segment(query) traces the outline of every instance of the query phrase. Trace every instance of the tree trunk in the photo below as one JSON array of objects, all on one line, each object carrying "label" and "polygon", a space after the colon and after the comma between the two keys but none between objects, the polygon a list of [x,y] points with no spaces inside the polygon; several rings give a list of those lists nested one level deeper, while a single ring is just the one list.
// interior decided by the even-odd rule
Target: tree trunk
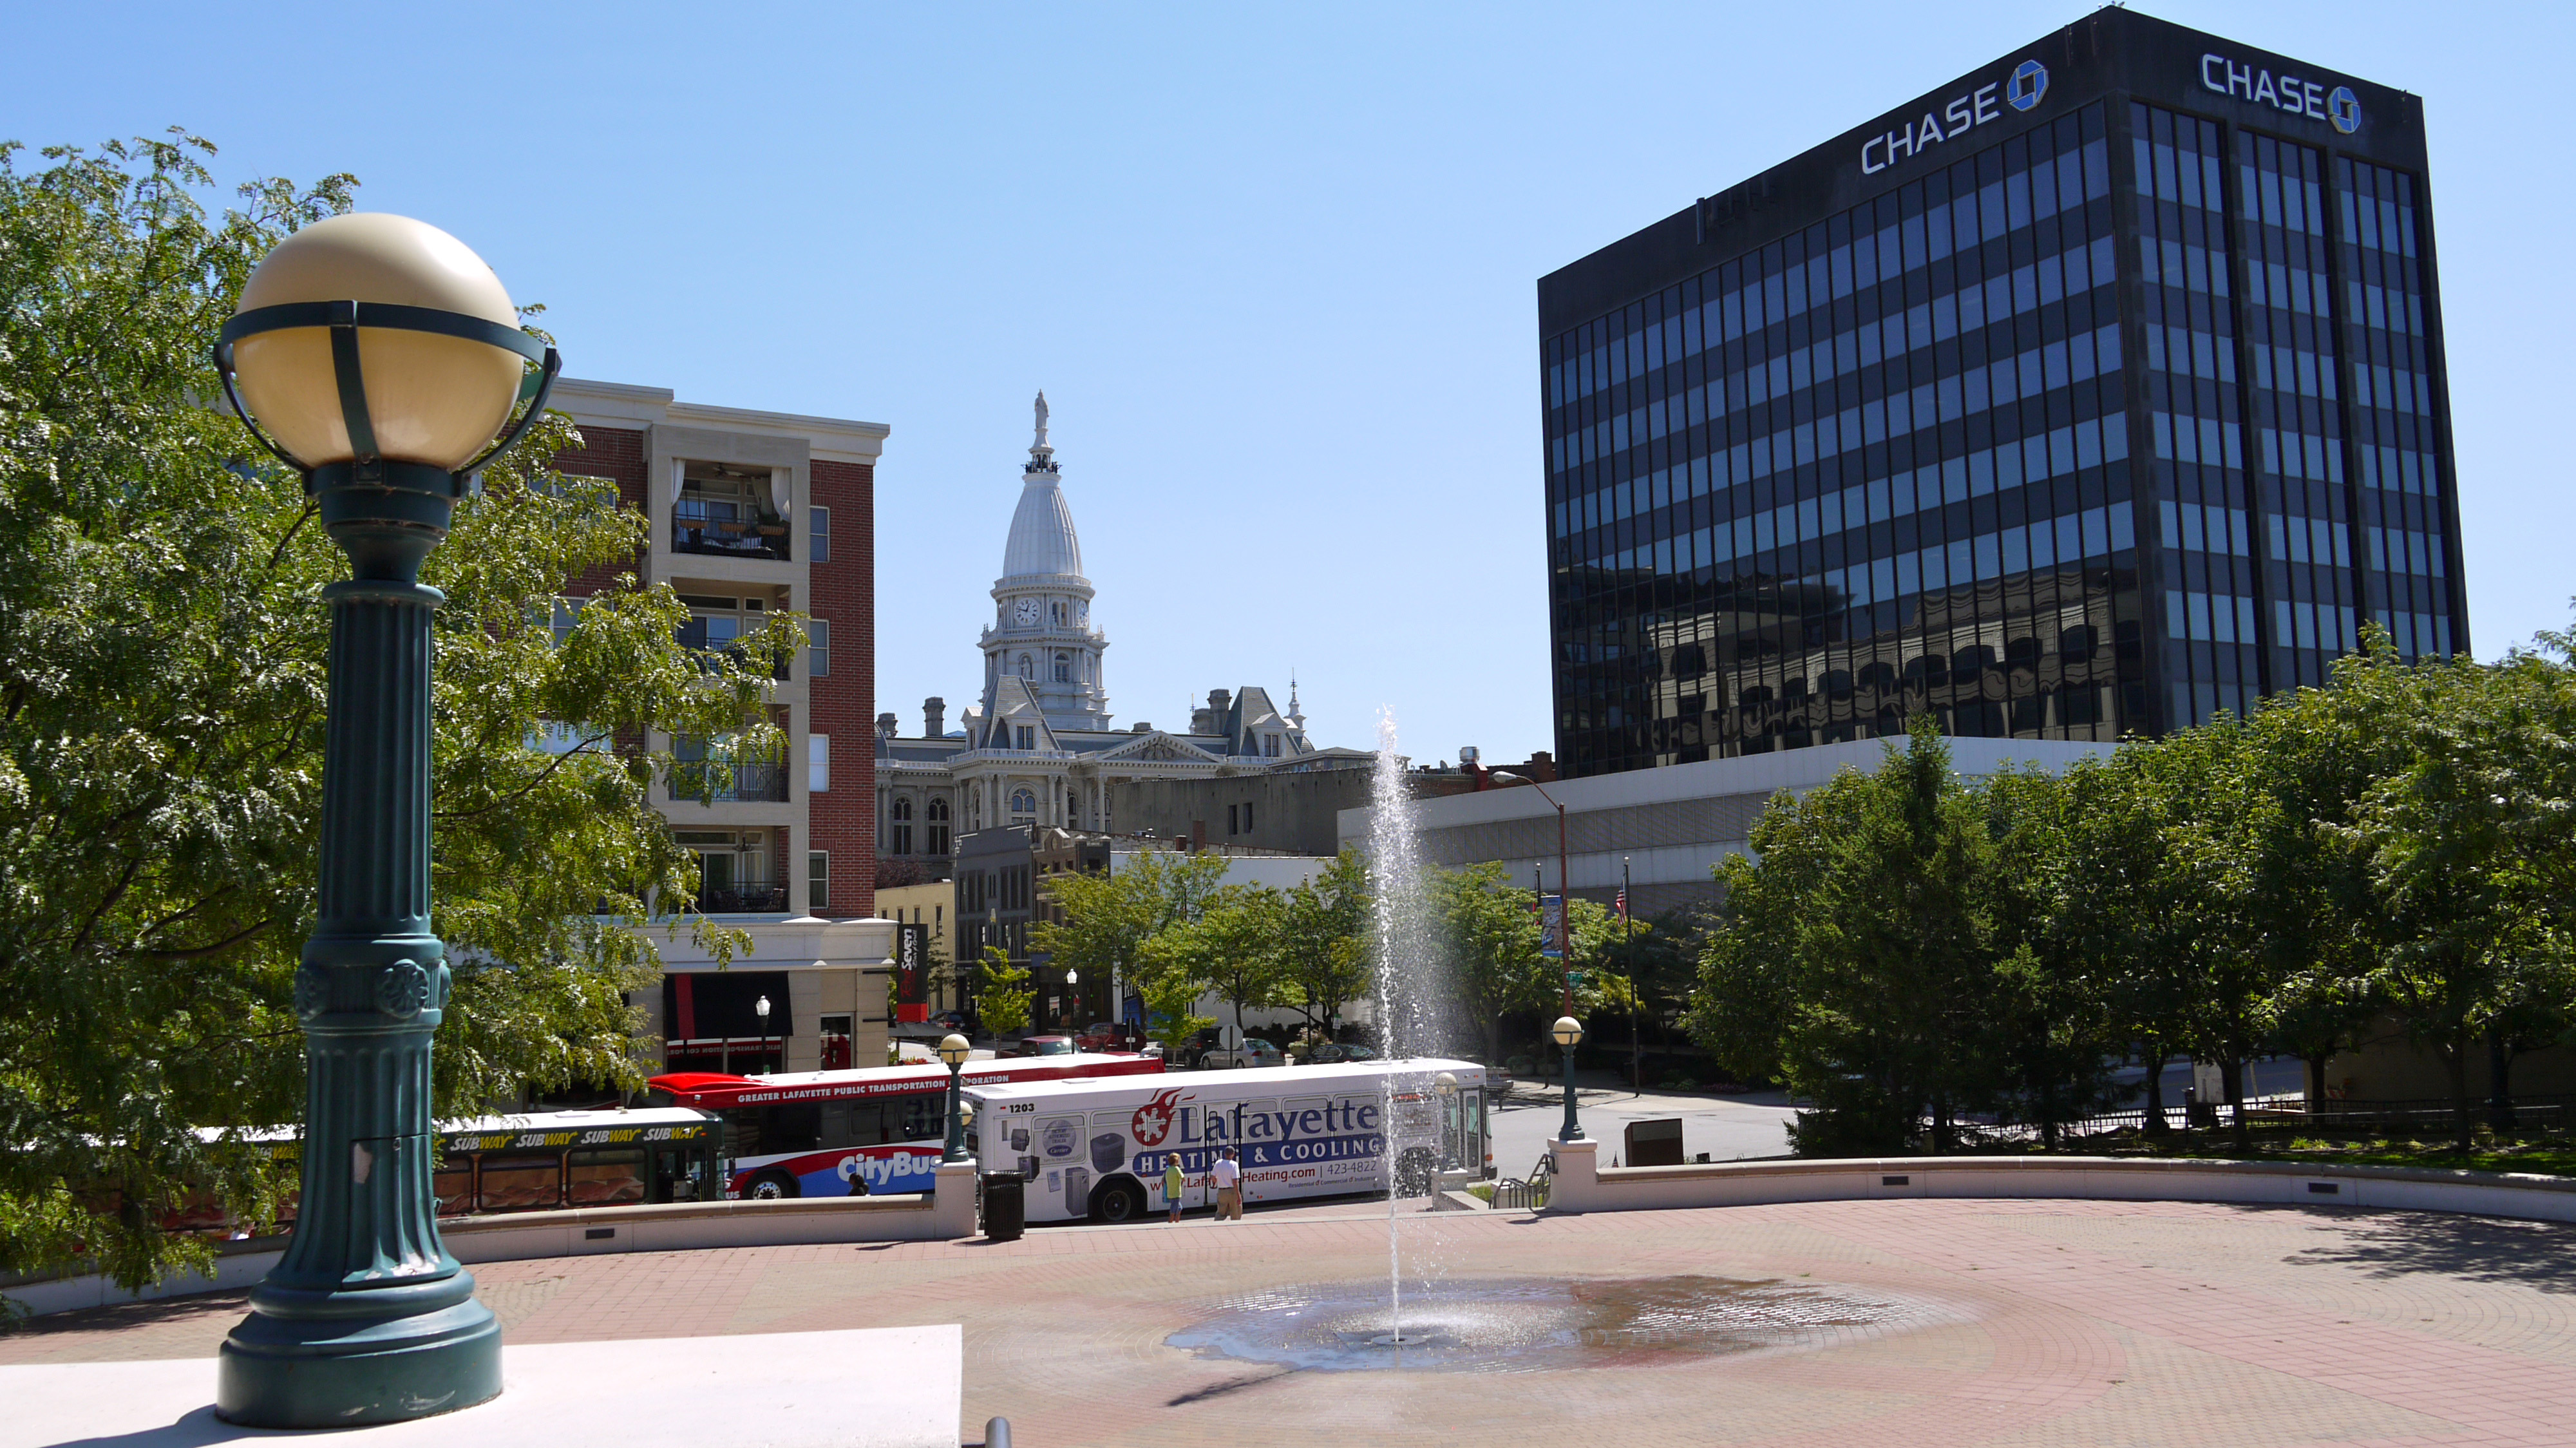
[{"label": "tree trunk", "polygon": [[2463,1031],[2444,1048],[2445,1063],[2451,1078],[2454,1110],[2454,1148],[2464,1154],[2472,1149],[2474,1132],[2472,1100],[2467,1082],[2467,1033]]},{"label": "tree trunk", "polygon": [[2250,1153],[2250,1132],[2246,1114],[2244,1083],[2246,1057],[2231,1052],[2222,1064],[2226,1074],[2224,1095],[2231,1109],[2232,1125],[2231,1136],[2234,1148],[2240,1155]]},{"label": "tree trunk", "polygon": [[2166,1055],[2161,1042],[2152,1042],[2150,1046],[2146,1080],[2145,1105],[2142,1130],[2145,1135],[2159,1138],[2169,1134],[2170,1128],[2166,1116],[2161,1082],[2166,1063]]},{"label": "tree trunk", "polygon": [[2331,1058],[2330,1053],[2304,1058],[2307,1069],[2307,1111],[2312,1120],[2319,1114],[2328,1094],[2326,1074]]},{"label": "tree trunk", "polygon": [[2491,1026],[2488,1033],[2488,1045],[2490,1069],[2490,1089],[2488,1103],[2490,1129],[2501,1136],[2517,1130],[2517,1114],[2509,1083],[2511,1053],[2501,1027]]}]

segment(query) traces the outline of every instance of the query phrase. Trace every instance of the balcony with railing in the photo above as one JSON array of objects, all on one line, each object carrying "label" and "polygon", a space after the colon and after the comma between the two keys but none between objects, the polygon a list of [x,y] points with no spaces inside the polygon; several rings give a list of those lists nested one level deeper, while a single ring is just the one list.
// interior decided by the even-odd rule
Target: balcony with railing
[{"label": "balcony with railing", "polygon": [[784,912],[788,907],[785,885],[756,882],[742,882],[730,885],[701,887],[694,906],[701,914],[755,914]]},{"label": "balcony with railing", "polygon": [[678,553],[790,561],[788,524],[770,503],[765,479],[729,476],[700,478],[694,466],[672,508],[671,549]]},{"label": "balcony with railing", "polygon": [[[683,647],[705,656],[721,655],[739,666],[757,671],[760,666],[746,648],[736,641],[745,625],[732,618],[697,616],[677,630],[677,641]],[[767,663],[770,677],[783,683],[791,678],[792,654],[783,652]],[[709,672],[715,672],[711,658],[704,662]],[[752,615],[755,625],[759,616]]]},{"label": "balcony with railing", "polygon": [[669,798],[675,803],[785,803],[788,799],[788,775],[786,765],[771,763],[726,763],[704,759],[684,759],[673,762],[668,777]]}]

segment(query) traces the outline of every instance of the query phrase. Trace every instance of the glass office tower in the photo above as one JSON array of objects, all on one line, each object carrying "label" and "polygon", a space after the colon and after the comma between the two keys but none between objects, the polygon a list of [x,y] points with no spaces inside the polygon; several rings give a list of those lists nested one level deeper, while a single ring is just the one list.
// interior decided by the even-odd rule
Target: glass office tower
[{"label": "glass office tower", "polygon": [[1540,281],[1558,758],[1578,776],[1896,733],[1921,710],[1958,735],[2098,739],[2163,732],[2324,677],[2374,620],[2410,659],[2468,648],[2419,100],[2121,9],[2108,9]]}]

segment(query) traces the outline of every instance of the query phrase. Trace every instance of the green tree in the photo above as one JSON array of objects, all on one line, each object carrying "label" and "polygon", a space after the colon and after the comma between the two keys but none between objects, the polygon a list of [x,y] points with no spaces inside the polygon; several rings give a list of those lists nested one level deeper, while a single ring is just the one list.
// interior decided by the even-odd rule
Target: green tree
[{"label": "green tree", "polygon": [[1241,1032],[1246,1009],[1275,1005],[1281,998],[1287,977],[1280,947],[1286,899],[1277,890],[1236,885],[1220,887],[1194,918],[1177,921],[1150,938],[1143,948],[1142,965],[1170,993],[1184,981],[1196,986],[1198,995],[1212,992],[1232,1005],[1235,1028]]},{"label": "green tree", "polygon": [[1008,952],[999,946],[989,945],[983,948],[975,978],[975,998],[978,1016],[985,1032],[995,1038],[1007,1037],[1027,1029],[1030,1023],[1033,994],[1030,988],[1031,972],[1014,964]]},{"label": "green tree", "polygon": [[[204,142],[181,137],[45,153],[34,170],[0,146],[0,1141],[0,1271],[92,1260],[130,1284],[207,1259],[203,1244],[154,1229],[163,1212],[204,1196],[250,1221],[270,1220],[292,1170],[249,1152],[242,1133],[296,1119],[302,1108],[301,1038],[289,996],[299,948],[313,921],[328,617],[317,590],[346,571],[293,476],[267,464],[240,425],[204,404],[221,393],[207,356],[249,270],[281,236],[350,204],[351,178],[252,184],[236,209],[209,216]],[[435,1111],[463,1115],[532,1086],[635,1081],[628,993],[655,978],[655,931],[687,926],[721,954],[741,935],[654,915],[695,888],[692,857],[674,843],[649,796],[670,761],[610,746],[649,732],[739,736],[767,748],[768,668],[692,657],[675,642],[687,611],[670,592],[618,577],[557,641],[553,602],[571,578],[631,565],[648,533],[608,488],[565,483],[538,464],[576,439],[553,418],[486,475],[423,576],[449,598],[438,618],[434,719],[436,919],[458,973],[436,1054]],[[756,660],[794,631],[785,618],[751,645]]]},{"label": "green tree", "polygon": [[2457,1147],[2468,1149],[2474,1127],[2468,1061],[2489,1042],[2563,1017],[2571,980],[2566,920],[2576,897],[2576,695],[2576,677],[2547,657],[2520,653],[2491,668],[2460,658],[2399,669],[2385,656],[2350,664],[2343,673],[2395,675],[2408,708],[2401,715],[2412,757],[2373,786],[2340,833],[2367,861],[2384,913],[2385,937],[2369,985],[2416,1039],[2437,1049],[2451,1078]]},{"label": "green tree", "polygon": [[[1712,941],[1704,975],[1718,994],[1693,1019],[1710,1028],[1702,1041],[1732,1065],[1752,1064],[1746,1027],[1775,1029],[1780,1072],[1792,1091],[1816,1103],[1792,1128],[1799,1151],[1809,1155],[1908,1149],[1928,1116],[1933,1150],[1950,1150],[1959,1116],[1996,1100],[2006,1084],[1993,1039],[2000,991],[1991,892],[1995,849],[1980,800],[1953,777],[1946,747],[1928,720],[1918,720],[1904,752],[1889,745],[1885,764],[1872,776],[1850,770],[1804,797],[1775,798],[1754,834],[1755,859],[1723,862],[1730,920]],[[1754,1021],[1726,1021],[1718,1016],[1731,1002],[1749,1009]],[[1767,963],[1750,957],[1766,948],[1779,954]]]},{"label": "green tree", "polygon": [[1280,999],[1301,1013],[1310,1034],[1329,1037],[1344,1005],[1368,992],[1369,931],[1372,900],[1365,863],[1355,850],[1345,847],[1332,865],[1315,878],[1290,887],[1285,893],[1276,946],[1281,964]]},{"label": "green tree", "polygon": [[1198,919],[1218,896],[1227,865],[1221,856],[1149,849],[1127,857],[1127,867],[1113,872],[1061,874],[1047,878],[1043,886],[1062,919],[1038,921],[1031,934],[1031,949],[1048,954],[1053,965],[1091,972],[1097,979],[1123,978],[1143,1000],[1155,1031],[1170,1043],[1211,1022],[1192,1013],[1209,984],[1201,977],[1175,973],[1170,958],[1149,958],[1147,944],[1164,933]]},{"label": "green tree", "polygon": [[1488,862],[1457,871],[1433,870],[1427,892],[1453,995],[1484,1038],[1485,1060],[1502,1060],[1504,1017],[1527,1010],[1553,1016],[1563,1008],[1568,968],[1583,977],[1574,990],[1575,1014],[1588,1022],[1603,1011],[1625,1010],[1631,1001],[1624,978],[1599,966],[1605,940],[1611,933],[1609,912],[1596,902],[1575,898],[1567,908],[1576,961],[1569,967],[1540,954],[1540,930],[1530,897],[1513,886],[1504,865]]}]

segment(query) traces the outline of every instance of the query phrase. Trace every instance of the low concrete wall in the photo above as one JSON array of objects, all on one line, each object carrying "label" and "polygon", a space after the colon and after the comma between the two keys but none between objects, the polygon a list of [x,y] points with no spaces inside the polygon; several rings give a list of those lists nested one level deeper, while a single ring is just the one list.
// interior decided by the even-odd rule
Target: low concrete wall
[{"label": "low concrete wall", "polygon": [[[976,1165],[968,1162],[937,1167],[938,1190],[930,1195],[716,1202],[575,1209],[443,1221],[440,1234],[450,1252],[464,1264],[597,1254],[826,1243],[957,1239],[976,1231]],[[234,1244],[218,1261],[213,1275],[186,1273],[138,1291],[124,1289],[102,1275],[86,1274],[8,1285],[0,1294],[33,1315],[253,1286],[283,1257],[282,1237],[273,1244]]]},{"label": "low concrete wall", "polygon": [[1686,1208],[1904,1197],[2154,1200],[2424,1210],[2553,1221],[2576,1221],[2576,1180],[2532,1175],[2301,1163],[2050,1156],[1836,1159],[1603,1169],[1597,1165],[1597,1141],[1550,1143],[1558,1166],[1546,1210],[1572,1212]]}]

